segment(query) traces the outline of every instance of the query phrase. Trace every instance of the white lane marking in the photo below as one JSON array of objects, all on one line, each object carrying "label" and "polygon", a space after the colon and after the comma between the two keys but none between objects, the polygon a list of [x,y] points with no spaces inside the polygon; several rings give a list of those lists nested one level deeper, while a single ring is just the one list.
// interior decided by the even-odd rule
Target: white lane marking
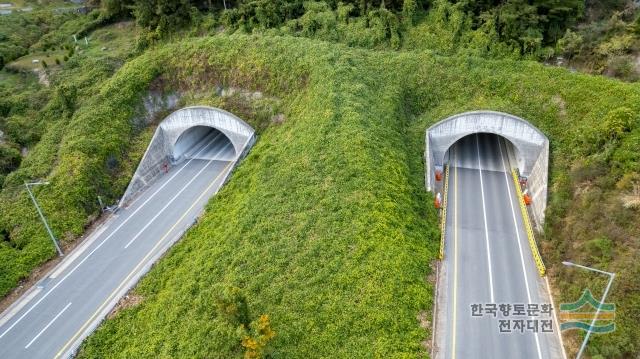
[{"label": "white lane marking", "polygon": [[[181,172],[193,159],[191,159],[182,167],[160,187],[133,212],[112,232],[101,242],[85,257],[48,291],[31,307],[0,335],[0,339],[6,335],[11,330],[22,320],[51,293],[72,274],[95,252],[123,226],[159,192]],[[198,154],[219,137],[219,135],[201,149]]]},{"label": "white lane marking", "polygon": [[[510,183],[505,163],[500,139],[498,139],[498,143],[500,152],[501,160],[507,188],[512,215],[515,230],[516,234],[519,251],[527,295],[528,303],[532,303],[528,278],[527,278],[523,252],[519,230],[517,223],[516,216],[514,208],[513,199],[510,189]],[[539,338],[538,333],[535,333],[535,340],[538,356],[539,359],[543,358],[542,357]],[[531,317],[530,317],[532,319],[536,319]]]},{"label": "white lane marking", "polygon": [[[560,350],[562,351],[562,355],[563,359],[567,359],[563,339],[560,331],[558,317],[557,318],[557,313],[555,310],[553,311],[556,330],[556,332],[561,346]],[[549,300],[551,305],[554,305],[554,303],[552,295],[550,289],[548,278],[548,276],[545,276],[545,280],[546,286],[548,292]]]},{"label": "white lane marking", "polygon": [[476,133],[476,144],[477,150],[478,166],[480,177],[481,190],[483,213],[484,225],[485,239],[487,250],[487,255],[489,272],[490,294],[491,303],[495,303],[494,295],[493,282],[493,278],[491,266],[492,260],[491,262],[490,246],[489,242],[488,225],[486,214],[485,201],[485,197],[483,185],[482,167],[480,157],[479,137]]},{"label": "white lane marking", "polygon": [[108,226],[104,225],[88,237],[80,247],[73,251],[71,255],[67,257],[65,261],[48,277],[54,279],[56,278],[78,258],[82,254],[97,240],[107,228]]},{"label": "white lane marking", "polygon": [[[198,178],[199,175],[213,163],[212,159],[200,170],[194,175],[190,181],[186,183],[174,197],[172,197],[170,201],[166,203],[164,207],[158,211],[158,213],[150,220],[147,223],[125,246],[124,249],[127,249],[133,242],[139,238],[139,237],[163,212],[165,210],[177,199],[186,188],[190,186],[193,181]],[[230,142],[224,146],[221,150],[217,152],[215,156],[216,156],[229,147]]]},{"label": "white lane marking", "polygon": [[9,309],[10,311],[4,316],[0,320],[0,327],[6,323],[10,320],[25,306],[37,295],[44,289],[41,287],[36,286],[27,293],[25,297],[23,297],[21,301],[17,303],[17,305],[12,308],[10,306]]},{"label": "white lane marking", "polygon": [[458,216],[458,188],[457,190],[458,169],[457,144],[454,148],[454,160],[457,164],[454,168],[454,240],[454,273],[453,296],[453,326],[452,349],[451,358],[456,359],[457,321],[457,297],[458,275],[458,261],[457,263],[458,255]]},{"label": "white lane marking", "polygon": [[[217,183],[221,183],[213,192],[215,195],[220,189],[224,183],[225,177],[229,175],[236,162],[228,162],[227,164],[214,180],[212,180],[208,186],[192,204],[162,237],[137,265],[118,286],[118,287],[109,294],[107,298],[74,335],[63,346],[54,357],[57,359],[66,353],[68,358],[73,352],[73,346],[77,347],[80,343],[76,343],[76,338],[82,335],[93,322],[95,325],[94,319],[102,313],[102,317],[106,316],[109,304],[115,305],[114,298],[121,297],[131,287],[136,284],[132,279],[138,280],[137,275],[141,276],[145,273],[149,271],[150,266],[157,261],[159,257],[171,247],[172,243],[164,241],[177,227],[184,219],[211,189]],[[188,228],[181,232],[177,232],[176,240],[180,238]],[[159,247],[160,251],[156,251]],[[218,181],[222,178],[221,182]],[[163,247],[160,246],[164,243]],[[91,333],[87,332],[87,335]]]},{"label": "white lane marking", "polygon": [[44,332],[67,310],[72,303],[70,302],[49,322],[26,346],[25,345],[25,349],[28,349]]}]

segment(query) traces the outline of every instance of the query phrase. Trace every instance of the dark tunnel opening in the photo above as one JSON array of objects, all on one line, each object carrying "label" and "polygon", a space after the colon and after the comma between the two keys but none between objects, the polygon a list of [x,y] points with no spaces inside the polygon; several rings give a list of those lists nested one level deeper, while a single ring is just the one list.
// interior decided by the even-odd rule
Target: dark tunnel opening
[{"label": "dark tunnel opening", "polygon": [[234,147],[229,138],[223,133],[215,128],[207,126],[195,126],[188,129],[181,134],[176,141],[173,147],[172,156],[175,163],[190,159],[216,160],[231,161],[236,155]]},{"label": "dark tunnel opening", "polygon": [[503,136],[491,133],[474,133],[461,138],[449,147],[444,156],[444,163],[460,167],[476,169],[482,167],[483,170],[498,171],[509,170],[513,167],[518,167],[518,148],[513,143]]}]

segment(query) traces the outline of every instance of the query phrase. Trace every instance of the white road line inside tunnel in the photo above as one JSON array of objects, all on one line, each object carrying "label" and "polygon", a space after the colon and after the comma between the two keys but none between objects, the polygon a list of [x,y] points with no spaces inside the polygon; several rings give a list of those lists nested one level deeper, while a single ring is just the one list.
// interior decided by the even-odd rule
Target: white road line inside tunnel
[{"label": "white road line inside tunnel", "polygon": [[[2,338],[18,324],[36,307],[45,299],[61,284],[83,264],[94,253],[127,223],[153,198],[183,170],[193,159],[191,159],[177,171],[151,195],[136,209],[115,229],[90,252],[74,267],[63,277],[48,291],[14,322],[0,335],[0,339]],[[213,140],[199,150],[197,156],[212,143],[216,141],[222,134],[218,134]]]},{"label": "white road line inside tunnel", "polygon": [[49,322],[26,346],[25,345],[25,349],[28,349],[53,323],[67,310],[72,303],[70,302]]},{"label": "white road line inside tunnel", "polygon": [[453,327],[451,355],[452,359],[456,359],[457,322],[457,303],[458,269],[458,264],[457,260],[458,256],[458,249],[457,245],[458,235],[458,219],[457,215],[458,211],[458,202],[457,179],[458,170],[457,155],[457,148],[454,148],[454,164],[455,162],[454,171],[454,214],[453,212],[454,220],[454,245],[453,249],[454,253],[454,264],[453,303]]},{"label": "white road line inside tunnel", "polygon": [[[527,276],[522,245],[513,202],[513,198],[511,194],[510,185],[510,181],[507,173],[509,172],[506,167],[504,155],[502,149],[501,141],[499,138],[498,142],[501,160],[506,183],[507,192],[509,197],[509,200],[516,236],[521,261],[524,279],[527,295],[528,303],[532,303],[529,284]],[[538,356],[539,359],[543,358],[542,357],[540,343],[538,333],[535,333],[535,339]]]},{"label": "white road line inside tunnel", "polygon": [[487,251],[488,269],[489,276],[490,294],[491,303],[495,303],[493,283],[491,252],[490,247],[488,229],[488,225],[486,213],[485,200],[484,187],[483,183],[482,166],[480,156],[479,136],[477,133],[475,136],[476,140],[478,167],[479,172],[481,193],[483,214],[484,225],[485,239]]},{"label": "white road line inside tunnel", "polygon": [[[162,207],[154,217],[149,220],[145,226],[126,244],[124,248],[127,249],[135,240],[139,238],[142,233],[172,204],[200,175],[204,171],[215,161],[207,161],[209,162],[193,176],[180,190],[180,191],[173,196],[170,201],[167,202],[164,207]],[[216,153],[216,156],[228,148],[230,144],[226,144],[221,150]]]}]

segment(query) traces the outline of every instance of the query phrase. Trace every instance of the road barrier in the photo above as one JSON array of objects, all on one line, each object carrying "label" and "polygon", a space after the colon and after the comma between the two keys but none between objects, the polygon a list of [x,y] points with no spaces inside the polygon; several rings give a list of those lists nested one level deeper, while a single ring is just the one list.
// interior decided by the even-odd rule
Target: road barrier
[{"label": "road barrier", "polygon": [[516,191],[518,202],[520,206],[524,224],[527,234],[528,239],[533,256],[541,278],[545,276],[546,270],[545,266],[541,258],[535,238],[526,206],[524,202],[523,195],[520,184],[519,180],[519,176],[514,168],[512,170],[512,174]]},{"label": "road barrier", "polygon": [[441,234],[440,243],[439,258],[440,260],[444,259],[445,234],[446,227],[447,209],[448,186],[449,172],[449,166],[445,165],[444,187],[443,194],[442,212],[441,223]]}]

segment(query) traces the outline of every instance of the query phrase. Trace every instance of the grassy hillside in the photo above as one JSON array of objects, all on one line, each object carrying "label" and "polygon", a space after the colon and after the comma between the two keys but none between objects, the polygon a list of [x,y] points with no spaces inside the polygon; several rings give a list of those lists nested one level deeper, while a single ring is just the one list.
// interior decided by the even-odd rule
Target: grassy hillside
[{"label": "grassy hillside", "polygon": [[[91,110],[106,80],[132,55],[133,44],[126,40],[134,30],[127,22],[101,28],[94,32],[89,46],[82,45],[58,65],[51,65],[46,71],[50,86],[41,85],[32,73],[0,71],[0,130],[3,134],[0,138],[0,260],[0,297],[4,296],[36,267],[52,257],[55,251],[23,187],[23,182],[50,177],[53,181],[51,186],[35,188],[36,195],[50,218],[55,234],[65,244],[70,244],[84,232],[86,226],[98,213],[97,195],[101,196],[109,203],[120,195],[146,142],[136,151],[131,150],[139,139],[146,141],[147,132],[130,122],[102,131],[90,121],[87,112]],[[90,155],[99,157],[97,164],[93,162],[95,178],[87,179],[77,189],[84,200],[77,202],[61,185],[73,175],[67,166],[76,160],[81,172],[90,168],[85,156],[76,156],[79,147],[88,153],[94,150],[101,152]],[[109,131],[118,139],[102,148],[100,138]],[[139,102],[134,102],[127,113],[140,113]],[[40,41],[47,44],[53,41],[45,36]],[[66,46],[69,39],[65,38],[63,42]]]},{"label": "grassy hillside", "polygon": [[[491,61],[468,57],[450,58],[407,52],[374,52],[300,38],[233,35],[193,39],[153,49],[127,63],[108,81],[113,66],[97,60],[64,64],[77,72],[65,73],[40,115],[45,125],[40,139],[18,169],[7,177],[0,204],[0,293],[4,293],[39,263],[53,255],[53,249],[25,194],[17,189],[23,179],[46,177],[52,184],[37,194],[58,236],[70,240],[81,233],[97,211],[96,195],[113,200],[122,193],[152,130],[131,121],[141,114],[141,98],[150,88],[184,93],[183,104],[211,103],[237,113],[261,130],[258,143],[219,195],[212,200],[203,219],[165,256],[134,291],[141,303],[122,310],[85,343],[81,357],[203,357],[217,352],[222,357],[240,356],[256,343],[267,351],[282,357],[411,357],[426,353],[422,342],[428,338],[432,296],[429,265],[435,257],[438,233],[430,196],[424,192],[422,155],[425,128],[446,116],[472,109],[502,110],[528,119],[551,137],[551,184],[547,226],[541,244],[550,275],[561,301],[573,301],[585,286],[600,293],[604,282],[588,274],[560,268],[561,259],[596,266],[619,273],[610,297],[619,307],[617,332],[593,338],[592,355],[623,357],[638,354],[640,303],[637,278],[640,266],[633,261],[638,252],[640,212],[637,205],[640,165],[640,123],[640,87],[598,77],[580,75],[530,62]],[[263,92],[272,104],[246,103],[241,99],[217,97],[216,86]],[[284,114],[284,121],[271,122],[275,110]],[[579,338],[569,336],[570,345]]]},{"label": "grassy hillside", "polygon": [[[639,163],[637,156],[640,102],[640,88],[601,78],[574,74],[528,62],[490,61],[468,58],[443,58],[411,53],[367,52],[300,39],[232,36],[190,41],[159,49],[129,64],[128,71],[141,71],[150,59],[161,59],[172,53],[181,53],[161,68],[180,75],[179,86],[203,87],[200,79],[262,90],[283,98],[286,122],[268,127],[225,189],[212,200],[202,221],[169,253],[133,291],[142,302],[121,311],[85,343],[80,357],[206,356],[216,352],[221,357],[240,356],[249,346],[243,337],[267,343],[267,352],[284,357],[395,357],[424,355],[420,342],[430,336],[417,319],[431,307],[431,287],[425,281],[436,243],[435,216],[421,185],[424,128],[450,114],[481,108],[505,111],[527,118],[551,138],[552,159],[549,218],[541,245],[559,301],[573,301],[585,286],[600,293],[603,282],[585,273],[562,269],[558,262],[568,259],[618,272],[611,298],[621,312],[616,333],[592,339],[591,355],[620,358],[637,353],[638,331],[637,264],[631,262],[638,247],[638,208],[620,200],[631,198]],[[263,320],[261,332],[259,315],[268,314],[269,326]],[[243,321],[250,324],[250,330],[236,329]],[[579,338],[569,334],[568,341],[571,348]],[[117,79],[130,76],[124,71]]]},{"label": "grassy hillside", "polygon": [[[178,76],[177,86],[203,87],[202,78],[244,88],[257,89],[282,99],[286,120],[261,132],[260,140],[224,190],[209,204],[209,216],[187,236],[140,286],[135,293],[143,298],[144,305],[123,311],[109,328],[102,331],[83,355],[89,357],[108,355],[143,357],[158,353],[164,356],[204,356],[213,353],[225,358],[243,353],[242,338],[248,334],[238,328],[240,322],[219,307],[232,292],[247,302],[250,321],[266,313],[276,334],[270,346],[275,354],[291,357],[310,356],[354,356],[415,354],[424,350],[419,343],[427,337],[415,316],[431,307],[430,287],[425,282],[437,237],[434,214],[421,187],[421,171],[414,167],[421,160],[408,161],[404,115],[397,95],[400,90],[390,74],[379,72],[377,76],[368,76],[378,66],[372,58],[352,56],[341,48],[316,42],[266,38],[224,37],[164,48],[130,64],[129,72],[148,67],[147,59],[169,58],[174,52],[182,55],[161,67]],[[187,298],[194,304],[168,314],[166,309]],[[130,335],[139,324],[149,336]],[[118,79],[130,78],[127,73],[119,74]],[[166,341],[169,337],[181,339],[175,342]]]}]

